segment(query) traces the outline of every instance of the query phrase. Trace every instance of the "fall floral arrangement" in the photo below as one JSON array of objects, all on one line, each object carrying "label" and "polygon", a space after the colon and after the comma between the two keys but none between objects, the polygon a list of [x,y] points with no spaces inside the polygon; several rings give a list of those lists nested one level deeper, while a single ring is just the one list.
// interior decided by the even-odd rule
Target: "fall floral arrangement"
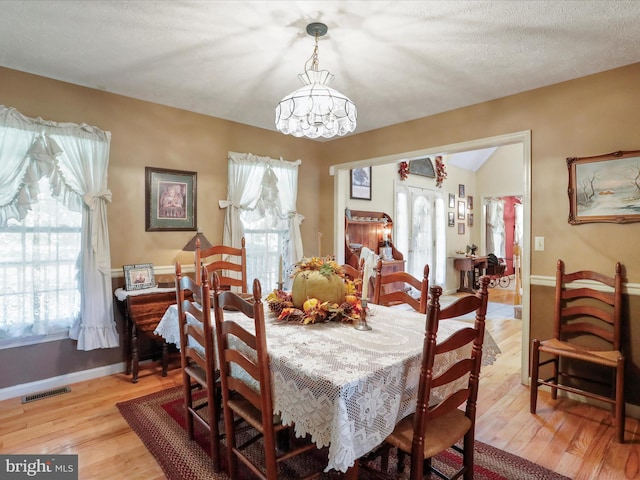
[{"label": "fall floral arrangement", "polygon": [[293,285],[291,293],[280,290],[275,290],[268,295],[266,299],[270,309],[279,314],[278,320],[289,321],[295,321],[305,324],[333,321],[350,322],[358,320],[362,311],[360,300],[356,295],[356,284],[351,280],[346,278],[340,265],[336,263],[333,257],[311,257],[298,263],[293,274]]}]

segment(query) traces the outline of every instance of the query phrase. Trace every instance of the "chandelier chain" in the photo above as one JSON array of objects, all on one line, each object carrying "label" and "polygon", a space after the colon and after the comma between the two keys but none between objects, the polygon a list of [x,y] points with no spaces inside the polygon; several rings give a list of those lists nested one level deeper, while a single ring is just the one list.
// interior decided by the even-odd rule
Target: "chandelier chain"
[{"label": "chandelier chain", "polygon": [[318,54],[319,50],[318,41],[319,36],[317,32],[315,34],[315,46],[313,52],[311,56],[305,63],[305,68],[304,66],[305,71],[308,70],[319,71],[319,63]]}]

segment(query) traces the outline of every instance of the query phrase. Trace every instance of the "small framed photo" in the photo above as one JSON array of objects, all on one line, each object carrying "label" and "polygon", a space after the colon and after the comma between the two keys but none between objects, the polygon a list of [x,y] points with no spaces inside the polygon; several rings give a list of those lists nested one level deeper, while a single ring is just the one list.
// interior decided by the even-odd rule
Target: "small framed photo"
[{"label": "small framed photo", "polygon": [[197,231],[196,179],[196,172],[163,169],[150,167],[145,167],[146,180],[145,187],[145,231]]},{"label": "small framed photo", "polygon": [[138,290],[148,288],[156,287],[153,266],[152,264],[146,263],[148,264],[142,264],[124,265],[123,268],[125,280],[125,288],[127,291],[134,290]]},{"label": "small framed photo", "polygon": [[474,221],[474,214],[470,213],[468,215],[468,225],[469,227],[473,227]]},{"label": "small framed photo", "polygon": [[466,214],[465,207],[465,201],[461,200],[462,201],[458,201],[458,203],[457,216],[458,220],[465,220],[465,212]]},{"label": "small framed photo", "polygon": [[467,209],[469,210],[473,210],[473,196],[469,195],[467,198]]},{"label": "small framed photo", "polygon": [[372,170],[370,166],[368,167],[363,167],[352,169],[350,172],[350,198],[354,199],[371,200],[372,190],[372,179],[371,174]]},{"label": "small framed photo", "polygon": [[458,195],[460,198],[464,198],[465,196],[465,185],[463,184],[459,184],[458,189],[459,189],[458,194]]},{"label": "small framed photo", "polygon": [[448,208],[455,208],[455,194],[450,193],[448,196],[449,200]]},{"label": "small framed photo", "polygon": [[455,225],[455,213],[453,212],[448,212],[448,226],[450,227],[454,227]]},{"label": "small framed photo", "polygon": [[458,234],[464,234],[465,232],[465,224],[461,222],[459,223],[458,224]]}]

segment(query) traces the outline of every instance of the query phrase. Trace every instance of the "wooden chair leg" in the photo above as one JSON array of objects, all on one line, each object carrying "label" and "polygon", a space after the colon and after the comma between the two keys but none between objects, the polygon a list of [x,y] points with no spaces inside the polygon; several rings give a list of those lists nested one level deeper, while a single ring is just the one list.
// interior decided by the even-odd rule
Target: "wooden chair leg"
[{"label": "wooden chair leg", "polygon": [[530,413],[535,414],[537,407],[537,402],[539,371],[539,347],[540,343],[539,340],[535,339],[532,344],[531,361],[530,397]]},{"label": "wooden chair leg", "polygon": [[615,383],[616,387],[615,400],[616,400],[615,407],[615,425],[617,441],[620,443],[624,443],[625,424],[626,417],[625,408],[624,383],[624,359],[619,358],[617,362]]},{"label": "wooden chair leg", "polygon": [[[559,382],[559,365],[560,359],[556,356],[555,356],[552,361],[553,369],[553,381],[556,386]],[[551,398],[555,400],[557,399],[557,395],[558,389],[554,387],[551,387]]]}]

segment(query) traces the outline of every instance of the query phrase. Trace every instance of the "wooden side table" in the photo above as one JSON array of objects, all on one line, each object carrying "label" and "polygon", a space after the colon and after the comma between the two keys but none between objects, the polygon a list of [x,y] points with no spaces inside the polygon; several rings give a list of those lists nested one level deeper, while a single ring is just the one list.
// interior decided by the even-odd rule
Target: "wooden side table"
[{"label": "wooden side table", "polygon": [[487,256],[481,257],[453,257],[453,264],[455,269],[460,272],[460,280],[458,292],[474,293],[477,287],[477,280],[487,266]]},{"label": "wooden side table", "polygon": [[139,333],[145,334],[161,345],[161,354],[162,376],[166,376],[168,367],[168,347],[166,341],[153,333],[156,327],[169,306],[176,303],[176,297],[175,288],[156,288],[129,291],[119,288],[114,292],[118,308],[125,321],[126,374],[132,374],[132,383],[138,383],[139,362],[149,357],[155,358],[158,351],[153,351],[141,356],[139,346]]}]

